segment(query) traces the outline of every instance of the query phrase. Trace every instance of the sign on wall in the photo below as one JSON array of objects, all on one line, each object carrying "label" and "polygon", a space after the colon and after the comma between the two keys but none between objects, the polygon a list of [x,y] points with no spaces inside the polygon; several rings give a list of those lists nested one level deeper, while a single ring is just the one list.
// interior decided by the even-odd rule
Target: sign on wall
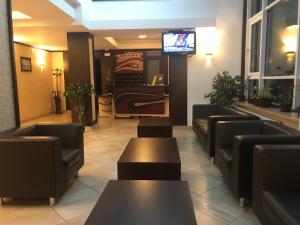
[{"label": "sign on wall", "polygon": [[115,55],[116,59],[115,69],[115,73],[143,73],[144,69],[143,52],[139,51],[126,51],[126,52]]}]

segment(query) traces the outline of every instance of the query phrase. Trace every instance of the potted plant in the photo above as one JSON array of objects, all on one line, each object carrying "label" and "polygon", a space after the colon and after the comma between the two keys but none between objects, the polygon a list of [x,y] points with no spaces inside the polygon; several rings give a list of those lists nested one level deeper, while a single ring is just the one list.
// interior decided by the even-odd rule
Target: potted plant
[{"label": "potted plant", "polygon": [[258,93],[257,94],[258,90],[257,92],[257,87],[255,86],[254,88],[253,86],[252,95],[248,97],[248,102],[252,104],[255,104],[256,103],[257,95]]},{"label": "potted plant", "polygon": [[259,91],[254,104],[258,106],[265,107],[270,107],[272,104],[274,98],[272,94],[272,89],[268,87],[266,87],[264,88]]},{"label": "potted plant", "polygon": [[235,78],[237,86],[237,93],[239,101],[240,102],[244,102],[246,99],[244,91],[245,91],[245,86],[246,88],[243,77],[241,76],[236,76]]},{"label": "potted plant", "polygon": [[55,113],[57,114],[61,114],[62,112],[61,104],[61,100],[60,96],[61,92],[59,90],[59,79],[62,75],[62,70],[57,68],[53,70],[53,76],[55,76],[56,80],[56,91],[53,91],[54,97],[55,109]]},{"label": "potted plant", "polygon": [[280,87],[278,90],[278,99],[280,106],[281,111],[284,112],[291,112],[293,101],[293,91],[294,85],[291,83],[287,83],[285,84],[280,86]]},{"label": "potted plant", "polygon": [[65,93],[64,91],[64,96],[68,98],[69,98],[70,101],[72,106],[72,112],[74,112],[77,116],[76,122],[82,122],[83,115],[85,114],[86,107],[84,103],[84,97],[86,96],[90,96],[95,93],[95,91],[92,85],[86,84],[77,84],[71,83],[66,89]]},{"label": "potted plant", "polygon": [[280,106],[281,112],[291,112],[293,101],[293,95],[289,94],[285,94],[287,93],[279,95]]},{"label": "potted plant", "polygon": [[227,71],[223,71],[223,73],[222,74],[218,73],[213,79],[213,91],[206,95],[205,94],[205,98],[209,98],[211,104],[229,105],[233,103],[235,98],[239,97],[239,91],[241,87],[239,83],[239,76],[233,77]]}]

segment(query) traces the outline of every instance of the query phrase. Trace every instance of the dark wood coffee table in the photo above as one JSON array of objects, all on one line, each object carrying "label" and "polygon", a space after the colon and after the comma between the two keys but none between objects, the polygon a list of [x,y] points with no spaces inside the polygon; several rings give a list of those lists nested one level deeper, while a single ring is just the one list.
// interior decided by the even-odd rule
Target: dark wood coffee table
[{"label": "dark wood coffee table", "polygon": [[137,127],[137,136],[140,137],[172,137],[173,135],[173,129],[171,120],[168,118],[145,118],[141,119]]},{"label": "dark wood coffee table", "polygon": [[132,138],[125,149],[125,150],[118,161],[118,179],[121,180],[181,180],[181,163],[178,148],[177,142],[175,138]]},{"label": "dark wood coffee table", "polygon": [[187,182],[177,181],[109,181],[100,198],[86,221],[85,225],[197,225],[196,221],[190,193]]}]

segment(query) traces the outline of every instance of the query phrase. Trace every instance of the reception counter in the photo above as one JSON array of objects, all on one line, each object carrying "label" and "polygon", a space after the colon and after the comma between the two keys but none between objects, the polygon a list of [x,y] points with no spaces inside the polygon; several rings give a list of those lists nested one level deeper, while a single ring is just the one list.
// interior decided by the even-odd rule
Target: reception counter
[{"label": "reception counter", "polygon": [[169,112],[168,107],[168,96],[165,95],[165,87],[159,85],[157,86],[142,85],[138,86],[119,86],[114,88],[113,101],[113,105],[114,117],[142,116],[155,116],[168,117]]}]

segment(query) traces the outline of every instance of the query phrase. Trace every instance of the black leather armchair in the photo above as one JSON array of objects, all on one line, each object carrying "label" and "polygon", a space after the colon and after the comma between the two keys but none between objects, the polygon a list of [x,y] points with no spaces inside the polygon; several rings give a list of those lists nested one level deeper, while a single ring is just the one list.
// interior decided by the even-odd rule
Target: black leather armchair
[{"label": "black leather armchair", "polygon": [[235,196],[241,200],[241,204],[244,205],[246,199],[251,201],[252,195],[252,183],[253,149],[255,145],[266,144],[300,144],[300,133],[296,130],[271,121],[227,121],[222,122],[218,122],[216,126],[216,157],[215,155],[216,164],[222,172],[224,180],[229,186]]},{"label": "black leather armchair", "polygon": [[36,125],[25,128],[18,129],[11,133],[4,136],[0,137],[0,191],[1,203],[3,203],[3,197],[28,198],[50,198],[50,205],[54,205],[55,199],[59,199],[64,193],[70,180],[78,175],[78,171],[84,165],[84,152],[83,135],[84,129],[82,125],[78,124],[50,124],[48,125]]},{"label": "black leather armchair", "polygon": [[263,225],[268,225],[272,224],[281,225],[293,225],[300,224],[300,181],[299,177],[300,165],[300,145],[262,145],[255,147],[253,157],[253,210]]},{"label": "black leather armchair", "polygon": [[222,106],[214,104],[200,104],[198,105],[193,105],[193,129],[197,136],[200,142],[204,148],[208,153],[213,160],[215,156],[215,126],[218,121],[226,121],[249,120],[259,120],[260,118],[251,114],[241,111],[235,108],[231,107]]}]

